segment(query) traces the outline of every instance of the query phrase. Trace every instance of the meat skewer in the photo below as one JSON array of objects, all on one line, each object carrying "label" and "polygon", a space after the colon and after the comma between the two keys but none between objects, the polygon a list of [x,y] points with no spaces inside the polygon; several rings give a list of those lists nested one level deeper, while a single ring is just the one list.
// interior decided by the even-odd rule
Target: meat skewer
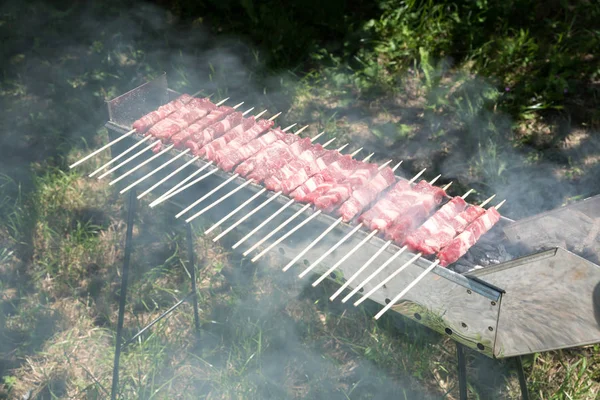
[{"label": "meat skewer", "polygon": [[[265,249],[250,261],[255,262],[261,257],[273,248],[282,241],[288,237],[322,212],[324,210],[320,209],[312,214],[307,218],[291,230],[277,240]],[[278,230],[275,230],[264,238],[258,243],[255,246],[259,245],[275,233]],[[379,167],[378,170],[382,170],[392,161],[390,160]],[[401,161],[391,170],[394,171],[401,165],[402,161]],[[311,204],[306,204],[298,213],[308,206]]]},{"label": "meat skewer", "polygon": [[[136,127],[134,122],[133,129],[116,139],[108,143],[100,148],[85,156],[76,162],[70,165],[69,168],[71,169],[77,166],[106,149],[110,147],[136,132],[140,130],[140,127]],[[164,114],[163,118],[176,110],[175,105],[178,105],[177,101],[181,102],[181,97],[185,96],[190,100],[202,92],[201,90],[190,96],[188,95],[183,95],[176,99],[160,107],[157,111],[161,110],[161,115]],[[227,99],[223,100],[226,101]]]},{"label": "meat skewer", "polygon": [[[225,181],[199,199],[195,201],[175,216],[178,218],[197,205],[229,183],[241,175],[239,173],[235,173]],[[307,125],[295,132],[293,135],[297,136],[309,126]],[[190,223],[191,219],[185,221]],[[317,138],[316,136],[313,140]]]},{"label": "meat skewer", "polygon": [[[387,277],[370,291],[364,295],[357,301],[353,304],[356,306],[360,304],[376,291],[391,280],[422,255],[421,253],[417,253],[414,259],[406,263]],[[388,266],[391,260],[397,258],[398,253],[405,251],[409,247],[405,245],[399,252],[395,254],[383,265]],[[382,265],[375,273],[371,274],[367,280],[371,280],[378,272],[384,269]],[[440,262],[439,261],[434,264],[436,265]]]},{"label": "meat skewer", "polygon": [[[169,141],[172,136],[180,130],[189,125],[194,121],[199,120],[204,120],[209,112],[207,109],[193,109],[172,113],[179,115],[172,117],[168,117],[153,126],[148,130],[148,134],[163,141]],[[136,166],[119,177],[110,182],[109,185],[113,185],[122,180],[145,165],[164,154],[174,147],[173,143],[153,156]],[[237,105],[227,109],[231,109],[231,112],[241,106],[244,102],[242,102]],[[161,147],[156,147],[152,150],[154,151]],[[192,102],[197,99],[193,99]]]},{"label": "meat skewer", "polygon": [[[331,248],[320,257],[302,272],[298,277],[303,277],[309,272],[313,269],[322,261],[346,240],[352,235],[349,235],[341,240],[332,248]],[[430,183],[432,185],[439,179],[440,175],[436,176]],[[323,276],[316,282],[315,286],[323,280],[328,274]],[[361,227],[364,225],[361,221],[356,227]],[[374,230],[375,234],[379,233],[378,229]],[[409,184],[413,182],[415,178],[413,177]],[[335,265],[336,269],[339,264],[338,264]],[[335,269],[330,268],[332,272]]]},{"label": "meat skewer", "polygon": [[[347,296],[342,299],[342,303],[346,302],[376,276],[382,271],[394,260],[404,252],[409,246],[403,246],[403,247],[368,277],[350,292]],[[329,298],[333,300],[351,283],[372,263],[383,250],[380,249],[375,256],[370,258],[363,266],[344,283],[336,293]],[[472,190],[468,190],[461,198],[463,201],[469,195],[471,194]],[[388,240],[381,249],[387,248],[394,240]]]},{"label": "meat skewer", "polygon": [[[282,223],[268,234],[260,240],[243,254],[245,257],[249,254],[261,244],[280,230],[287,225],[297,217],[311,206],[311,203],[305,205],[292,216]],[[295,200],[293,199],[280,208],[277,213],[279,213],[288,207],[292,205]],[[374,153],[370,153],[362,162],[366,162],[372,157]],[[262,223],[260,227],[264,226],[269,220]],[[239,245],[241,241],[235,244],[239,246]]]},{"label": "meat skewer", "polygon": [[[158,145],[160,145],[161,141],[159,138],[158,140],[156,140],[150,145],[146,147],[145,148],[121,163],[107,171],[98,177],[98,179],[101,179],[128,163],[134,159],[138,157],[146,151],[154,148]],[[240,104],[235,107],[238,107],[244,103],[240,103]]]},{"label": "meat skewer", "polygon": [[[204,179],[209,175],[204,176],[195,180],[189,184],[183,187],[184,184],[200,173],[199,171],[195,171],[195,172],[164,193],[151,203],[150,204],[151,209],[171,197],[175,194],[186,189],[194,184],[199,182]],[[285,132],[297,124],[293,124],[283,129],[284,133]],[[214,161],[210,160],[203,168],[214,164]],[[272,122],[280,113],[272,117],[267,121]],[[212,170],[211,169],[210,174],[217,172],[220,169],[216,168]]]},{"label": "meat skewer", "polygon": [[[294,203],[295,199],[291,199],[268,218],[250,232],[236,243],[232,248],[236,248],[244,242],[274,218]],[[362,147],[357,150],[349,155],[350,158],[354,157],[357,154],[362,150]],[[277,197],[283,193],[282,191],[279,191],[274,194],[274,197]],[[262,204],[257,207],[262,208]],[[369,158],[373,155],[369,155],[371,156],[368,156]]]},{"label": "meat skewer", "polygon": [[[332,230],[340,223],[341,223],[344,217],[340,217],[329,227],[319,236],[304,249],[282,269],[286,271],[300,259],[305,254],[317,244]],[[421,176],[425,172],[426,168],[415,175],[409,182],[409,184],[413,182]],[[317,265],[316,263],[312,268],[308,269],[302,272],[301,277],[305,275]],[[322,261],[326,257],[324,257],[318,262]],[[361,223],[358,227],[362,227]]]},{"label": "meat skewer", "polygon": [[[481,216],[470,224],[463,233],[456,237],[450,247],[452,251],[456,251],[453,244],[458,243],[460,251],[452,255],[456,258],[453,262],[465,254],[469,247],[471,246],[499,220],[500,216],[497,211],[504,203],[504,200],[496,206],[489,209]],[[438,258],[428,267],[404,289],[385,306],[374,318],[379,319],[382,315],[392,307],[430,272],[439,264],[448,262],[447,259],[441,260]]]},{"label": "meat skewer", "polygon": [[[187,219],[186,222],[189,223],[194,219],[201,215],[215,206],[231,196],[235,193],[240,190],[239,185],[238,187],[221,197],[195,214]],[[256,183],[253,179],[249,179],[240,186],[244,187],[252,182]],[[334,138],[321,146],[324,148],[336,139]],[[322,133],[318,135],[311,139],[312,142],[322,135],[323,131]],[[263,187],[259,193],[263,193],[267,189]]]},{"label": "meat skewer", "polygon": [[[190,151],[189,147],[176,156],[170,159],[158,167],[129,185],[125,188],[120,191],[120,195],[126,192],[138,184],[150,177],[178,159],[182,157]],[[255,108],[252,107],[240,115],[244,116],[250,112]]]},{"label": "meat skewer", "polygon": [[[150,135],[146,135],[146,136],[135,144],[124,151],[118,155],[114,157],[106,163],[88,175],[90,178],[96,175],[106,168],[111,165],[142,144],[147,141],[154,137]],[[218,103],[218,105],[223,104],[228,98]],[[117,141],[113,142],[114,143]]]},{"label": "meat skewer", "polygon": [[[374,230],[364,239],[356,246],[354,247],[347,253],[337,262],[328,270],[324,273],[314,282],[313,282],[312,286],[315,287],[320,283],[343,263],[367,242],[376,234],[378,233],[378,229]],[[441,189],[445,192],[450,186],[453,183],[451,182],[445,186]]]},{"label": "meat skewer", "polygon": [[[183,165],[165,177],[160,180],[148,189],[136,197],[140,199],[152,191],[166,181],[194,162],[200,158],[199,156],[195,156]],[[263,110],[262,112],[254,116],[255,119],[257,119],[264,114],[268,110]]]},{"label": "meat skewer", "polygon": [[[254,209],[228,228],[221,233],[213,239],[213,243],[217,241],[228,233],[251,216],[257,212],[265,206],[271,201],[278,197],[282,192],[277,192],[260,205]],[[267,191],[267,188],[263,188],[256,194],[220,220],[218,222],[205,232],[207,234],[223,223],[249,204],[258,197],[258,196]],[[345,144],[337,149],[336,152],[341,152],[349,144]]]},{"label": "meat skewer", "polygon": [[[316,177],[321,175],[330,176],[344,176],[352,175],[358,166],[373,166],[377,168],[376,164],[367,164],[366,161],[374,154],[371,154],[361,162],[354,162],[349,158],[346,159],[342,158],[334,162],[326,169],[309,179],[309,181],[316,179]],[[311,206],[310,201],[295,214],[272,231],[244,253],[245,257],[247,255],[288,224]],[[287,233],[284,238],[288,236],[322,212],[322,210],[319,210],[310,216],[292,231]],[[302,199],[300,196],[295,197],[295,200],[305,202],[308,198],[310,189],[309,188]],[[260,254],[252,259],[253,262],[259,259],[262,255],[266,253],[267,249]],[[380,168],[384,168],[389,164],[390,160]],[[274,244],[280,243],[279,242],[284,239],[282,238]],[[304,186],[308,184],[308,181],[301,185]],[[270,250],[272,248],[273,244],[269,249]]]}]

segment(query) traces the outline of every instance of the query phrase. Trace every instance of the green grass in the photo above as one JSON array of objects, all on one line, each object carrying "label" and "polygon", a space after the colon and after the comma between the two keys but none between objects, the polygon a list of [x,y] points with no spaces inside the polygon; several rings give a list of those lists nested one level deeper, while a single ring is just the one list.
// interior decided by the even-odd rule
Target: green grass
[{"label": "green grass", "polygon": [[[428,166],[430,177],[442,172],[446,181],[455,180],[454,191],[474,187],[482,199],[495,192],[510,199],[505,209],[514,218],[597,193],[598,73],[598,8],[591,2],[457,2],[447,1],[305,2],[290,4],[246,1],[240,2],[161,2],[169,11],[122,1],[82,5],[11,2],[0,13],[1,50],[0,117],[3,121],[0,155],[0,363],[6,399],[31,393],[33,398],[105,398],[110,385],[125,224],[124,199],[105,183],[84,177],[108,159],[103,155],[71,172],[66,166],[106,140],[104,102],[167,70],[170,87],[192,93],[201,88],[219,98],[229,96],[273,113],[287,110],[278,123],[311,123],[310,135],[325,130],[328,138],[338,137],[331,149],[350,141],[355,149],[364,144],[380,160],[403,159],[406,175]],[[198,228],[196,243],[202,331],[195,334],[190,304],[184,306],[124,350],[120,386],[124,398],[284,399],[457,398],[454,343],[410,321],[374,320],[369,305],[356,309],[330,303],[331,282],[315,290],[264,266],[256,268],[203,237]],[[168,210],[141,208],[136,220],[132,279],[125,324],[127,338],[189,292],[185,235]],[[595,399],[600,391],[599,346],[527,356],[526,371],[534,399]],[[518,398],[518,387],[514,369],[508,361],[495,368],[470,354],[471,394],[477,398]],[[540,201],[539,193],[552,193]],[[524,181],[532,191],[523,192]]]}]

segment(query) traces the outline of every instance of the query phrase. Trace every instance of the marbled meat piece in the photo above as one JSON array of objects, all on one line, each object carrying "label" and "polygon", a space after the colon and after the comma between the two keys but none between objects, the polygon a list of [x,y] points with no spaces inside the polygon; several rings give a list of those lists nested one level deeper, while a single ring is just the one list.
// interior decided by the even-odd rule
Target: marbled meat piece
[{"label": "marbled meat piece", "polygon": [[467,207],[467,203],[460,197],[454,197],[442,207],[420,227],[408,235],[404,241],[407,246],[413,251],[422,253],[427,255],[436,253],[448,244],[457,234],[452,225],[457,216]]},{"label": "marbled meat piece", "polygon": [[395,178],[394,171],[390,168],[386,166],[364,185],[353,191],[351,197],[346,200],[339,209],[338,214],[343,217],[343,221],[347,222],[351,220],[359,214],[385,190],[395,182]]},{"label": "marbled meat piece", "polygon": [[500,220],[500,215],[494,207],[492,207],[474,221],[461,233],[457,236],[445,247],[437,254],[437,257],[440,261],[440,265],[447,266],[455,262],[461,257],[486,233]]},{"label": "marbled meat piece", "polygon": [[255,116],[252,116],[248,118],[244,118],[241,123],[231,129],[221,136],[210,142],[206,143],[202,146],[198,144],[199,150],[195,151],[194,154],[200,156],[204,156],[208,154],[207,158],[213,157],[216,152],[226,147],[228,143],[244,134],[248,130],[256,124]]},{"label": "marbled meat piece", "polygon": [[[219,167],[225,171],[230,171],[238,164],[256,153],[262,149],[265,148],[278,140],[282,140],[288,135],[280,129],[278,128],[269,131],[269,132],[250,141],[244,145],[234,150],[229,152],[221,158],[217,160]],[[293,135],[290,135],[296,139],[298,138]]]},{"label": "marbled meat piece", "polygon": [[225,147],[212,153],[212,146],[209,145],[205,146],[205,158],[219,163],[228,157],[230,153],[235,153],[243,146],[269,130],[274,124],[274,122],[265,120],[259,120],[250,128],[241,133],[234,139],[227,143]]},{"label": "marbled meat piece", "polygon": [[189,102],[194,97],[184,94],[177,98],[161,106],[156,110],[149,113],[134,122],[132,126],[136,131],[137,133],[142,134],[149,130],[152,126]]}]

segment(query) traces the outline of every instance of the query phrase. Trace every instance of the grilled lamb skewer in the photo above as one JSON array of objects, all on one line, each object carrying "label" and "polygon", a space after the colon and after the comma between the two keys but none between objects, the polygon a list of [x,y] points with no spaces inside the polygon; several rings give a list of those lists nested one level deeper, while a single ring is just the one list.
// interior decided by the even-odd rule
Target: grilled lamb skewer
[{"label": "grilled lamb skewer", "polygon": [[[143,197],[152,191],[166,181],[175,175],[200,158],[200,156],[196,155],[183,165],[142,193],[138,196],[138,200]],[[250,127],[255,124],[255,120],[264,114],[268,110],[265,110],[260,113],[252,117],[245,119],[251,121],[252,123]],[[238,128],[242,128],[241,132],[243,132],[244,122],[229,131],[225,134],[227,134],[235,129],[237,133]],[[195,173],[201,172],[205,168],[212,164],[211,161]],[[242,115],[246,114],[249,110],[242,114]],[[188,150],[192,151],[191,147]],[[215,123],[219,124],[220,122]],[[212,127],[206,128],[208,129]],[[249,109],[252,110],[253,108]],[[169,192],[165,193],[168,194]]]},{"label": "grilled lamb skewer", "polygon": [[[322,209],[319,209],[291,230],[277,240],[253,258],[251,262],[255,262],[259,259],[276,245],[288,237],[323,211]],[[394,177],[394,171],[400,166],[402,162],[398,163],[393,169],[386,166],[392,161],[390,160],[379,167],[375,179],[378,177]],[[260,241],[255,244],[253,248],[250,249],[246,252],[248,253],[259,245],[288,223],[288,220],[281,225]],[[333,196],[329,195],[327,204],[334,204],[337,198],[339,200],[337,194]],[[359,229],[360,229],[360,225],[356,228],[341,241],[336,246],[340,245]],[[357,168],[350,176],[349,178],[355,177],[362,174]],[[310,206],[310,202],[297,212],[298,215]],[[367,173],[362,172],[363,176],[370,174],[368,170]],[[334,224],[340,223],[336,221]],[[319,196],[315,199],[318,200]]]},{"label": "grilled lamb skewer", "polygon": [[[236,188],[205,207],[201,210],[192,216],[187,219],[186,222],[190,222],[194,219],[203,214],[215,206],[231,196],[235,193],[240,190],[240,188],[244,187],[250,183],[257,183],[253,179],[249,179],[241,185]],[[256,194],[251,198],[252,200],[259,196],[258,195],[267,190],[264,188]],[[335,138],[322,145],[323,148],[327,147]]]},{"label": "grilled lamb skewer", "polygon": [[202,91],[200,91],[190,96],[186,94],[180,96],[176,99],[160,107],[156,110],[146,115],[133,123],[133,129],[111,142],[94,151],[76,162],[70,165],[69,168],[73,168],[82,163],[106,149],[117,143],[136,132],[143,133],[157,122],[166,117],[188,102]]},{"label": "grilled lamb skewer", "polygon": [[447,265],[459,259],[474,244],[499,221],[500,215],[497,210],[504,204],[505,200],[485,211],[485,213],[472,222],[466,229],[453,240],[453,242],[439,253],[437,257],[443,257],[443,259],[438,258],[394,298],[374,317],[378,320],[382,315],[392,307],[411,289],[439,264]]},{"label": "grilled lamb skewer", "polygon": [[[258,192],[220,220],[205,232],[205,234],[208,234],[236,214],[245,207],[262,194],[267,191],[267,188],[263,188]],[[249,213],[228,228],[213,239],[213,241],[217,241],[236,227],[242,222],[261,208],[265,206],[268,201],[272,201],[282,193],[281,191],[277,191],[272,197],[268,199],[258,207],[254,209]],[[327,152],[323,157],[329,154],[340,153],[349,144],[345,144],[333,152]]]},{"label": "grilled lamb skewer", "polygon": [[[156,154],[109,183],[112,185],[118,182],[161,155],[166,153],[175,146],[172,144],[161,150],[163,142],[169,141],[170,137],[197,120],[209,120],[220,119],[223,115],[218,112],[218,108],[209,114],[203,102],[193,102],[199,99],[195,99],[189,103],[190,107],[176,112],[172,116],[165,118],[148,130],[147,134],[152,136],[158,140],[153,148],[153,150]],[[126,163],[121,163],[120,165],[106,172],[97,178],[100,179]],[[233,107],[226,107],[227,111],[234,110],[243,104],[243,102]]]},{"label": "grilled lamb skewer", "polygon": [[[327,251],[322,255],[302,272],[299,275],[299,277],[303,277],[314,268],[330,254],[340,245],[352,235],[349,234],[341,240],[335,245]],[[361,227],[364,225],[361,221],[355,228],[352,233],[357,231]],[[430,183],[432,185],[439,179],[439,175],[433,179]],[[376,229],[371,232],[372,235],[376,234],[380,231]],[[313,284],[316,286],[323,279],[319,279]],[[415,180],[414,176],[409,182],[409,186]],[[339,220],[343,219],[341,216]]]}]

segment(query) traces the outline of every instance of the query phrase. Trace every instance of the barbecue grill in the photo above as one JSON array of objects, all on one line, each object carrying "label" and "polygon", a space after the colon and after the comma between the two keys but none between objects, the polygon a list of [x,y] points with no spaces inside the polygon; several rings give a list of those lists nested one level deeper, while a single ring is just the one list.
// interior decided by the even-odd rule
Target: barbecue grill
[{"label": "barbecue grill", "polygon": [[[458,262],[448,268],[436,266],[390,310],[411,319],[453,339],[457,344],[461,398],[466,398],[466,379],[463,349],[468,348],[489,357],[499,359],[515,357],[519,366],[521,387],[524,398],[528,396],[519,356],[532,353],[586,345],[600,342],[600,268],[597,263],[600,255],[600,195],[575,204],[519,221],[504,218]],[[321,213],[301,227],[302,218],[296,219],[282,229],[278,235],[258,246],[258,250],[265,249],[277,238],[294,231],[266,254],[265,263],[280,267],[297,258],[296,265],[289,270],[298,273],[326,253],[331,252],[311,272],[321,275],[354,249],[360,247],[327,277],[342,285],[378,252],[378,258],[361,274],[364,278],[385,261],[396,255],[384,271],[365,284],[357,295],[368,293],[387,278],[390,272],[403,266],[402,271],[369,296],[370,300],[385,306],[427,269],[431,269],[432,261],[416,257],[408,250],[397,256],[399,248],[360,228],[333,251],[329,250],[355,228],[355,224],[339,223],[301,257],[296,256],[314,240],[315,232],[323,232],[337,220],[326,213]],[[167,88],[166,75],[162,76],[108,102],[109,121],[106,125],[112,142],[130,131],[131,124],[143,115],[176,98],[179,94]],[[243,186],[224,201],[214,205],[203,217],[204,221],[216,222],[254,195],[248,209],[272,196],[261,187],[229,173],[218,170],[181,194],[170,198],[170,202],[181,209],[230,179],[229,188]],[[290,200],[281,194],[235,229],[230,237],[244,238],[258,223],[265,220]],[[139,188],[147,188],[170,175],[178,168],[192,161],[192,156],[171,148],[167,154],[176,160],[139,184]],[[181,173],[161,184],[159,193],[163,193],[185,177],[195,168],[207,168],[203,159],[196,159]],[[274,226],[298,213],[307,217],[314,213],[296,202],[282,211],[268,226]],[[165,163],[154,159],[122,181],[123,188]],[[115,156],[142,140],[142,136],[131,134],[110,148]],[[258,243],[263,235],[250,235],[239,249],[243,252]],[[220,192],[214,192],[197,209],[220,198]],[[131,211],[135,201],[135,190],[129,190]],[[152,153],[140,156],[137,162],[150,159]],[[362,280],[358,279],[347,286],[350,291]],[[126,290],[121,299],[124,306]],[[118,360],[115,364],[118,375]]]}]

